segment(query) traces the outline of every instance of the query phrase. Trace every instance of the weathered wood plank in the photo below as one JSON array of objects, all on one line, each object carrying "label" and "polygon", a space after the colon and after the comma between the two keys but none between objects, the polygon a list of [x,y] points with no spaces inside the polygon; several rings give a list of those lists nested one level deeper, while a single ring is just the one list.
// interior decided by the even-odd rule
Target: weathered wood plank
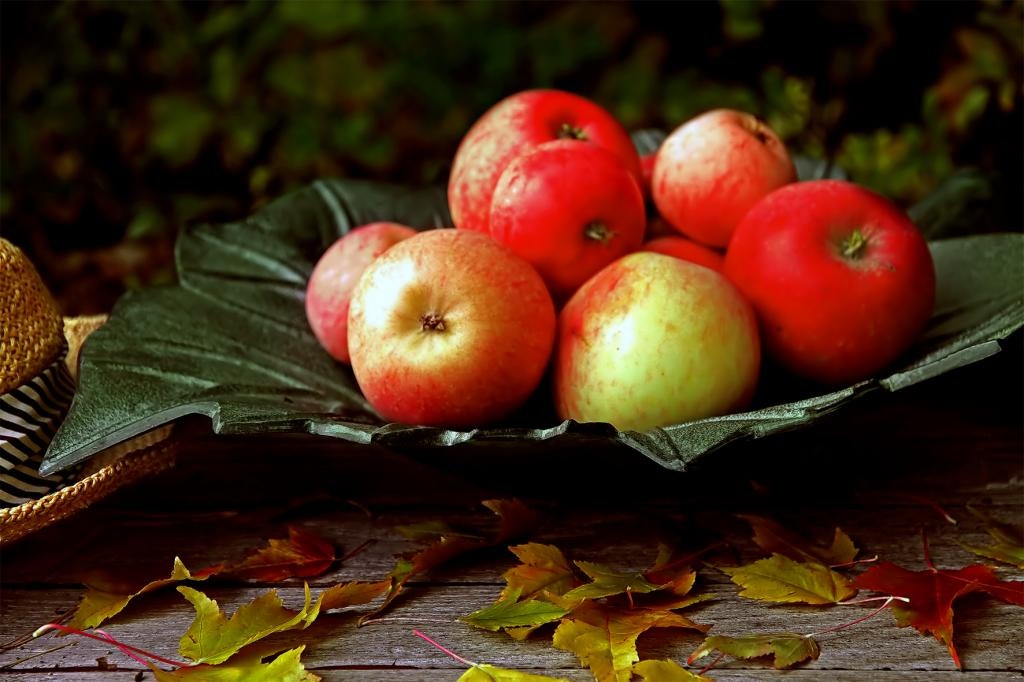
[{"label": "weathered wood plank", "polygon": [[[166,577],[176,555],[193,569],[235,559],[273,537],[287,537],[287,525],[298,524],[337,544],[339,556],[367,545],[331,572],[317,579],[316,583],[380,578],[393,568],[396,556],[426,546],[401,536],[398,527],[428,520],[442,520],[454,527],[470,529],[487,536],[495,517],[478,506],[479,512],[463,509],[383,509],[374,519],[352,509],[318,510],[267,523],[261,515],[173,516],[154,519],[113,510],[86,513],[68,523],[40,533],[4,552],[3,584],[10,586],[47,584],[72,585],[104,572],[128,583]],[[732,514],[681,507],[649,506],[637,509],[568,508],[540,500],[535,506],[548,518],[530,539],[557,545],[571,557],[641,568],[654,557],[659,541],[674,540],[694,549],[719,541],[728,541],[744,560],[760,555],[751,541],[749,526]],[[923,504],[902,507],[822,508],[805,509],[802,514],[759,505],[734,509],[738,513],[761,513],[822,542],[828,540],[836,525],[851,535],[866,557],[873,555],[912,568],[923,568],[921,529],[926,528],[937,566],[952,568],[980,560],[955,543],[983,544],[990,542],[983,523],[960,505],[945,508],[960,522],[955,527],[945,522],[937,511]],[[500,582],[500,575],[514,563],[514,557],[502,547],[472,554],[431,576],[439,582]],[[1024,485],[1018,487],[1022,504],[985,508],[1004,523],[1024,522]],[[103,530],[116,527],[116,533]]]},{"label": "weathered wood plank", "polygon": [[[519,643],[502,634],[476,630],[458,621],[459,617],[491,602],[499,591],[497,586],[452,586],[442,589],[432,586],[413,586],[381,620],[360,628],[355,626],[355,612],[324,616],[308,630],[278,635],[284,647],[307,643],[304,659],[310,667],[451,667],[450,659],[411,634],[416,627],[469,659],[507,667],[569,669],[576,667],[573,655],[553,649],[543,636]],[[866,623],[821,637],[822,655],[807,669],[953,670],[953,664],[942,644],[911,629],[895,627],[891,614],[883,613]],[[866,614],[866,607],[801,607],[771,606],[735,598],[732,585],[712,585],[707,589],[723,597],[688,609],[684,612],[696,622],[713,624],[716,634],[737,634],[783,632],[816,633]],[[1024,669],[1024,655],[1019,646],[1019,633],[1024,631],[1024,610],[986,598],[968,598],[957,604],[955,640],[967,670],[1014,671]],[[150,596],[104,628],[127,643],[175,658],[178,636],[186,630],[194,616],[190,605],[173,591]],[[41,623],[32,621],[39,612],[52,613],[75,602],[77,590],[5,590],[2,641],[13,639]],[[85,639],[74,646],[44,654],[18,667],[24,669],[91,668],[98,657],[118,658],[114,647]],[[701,641],[699,633],[684,631],[653,631],[642,636],[639,647],[642,657],[684,659]],[[262,592],[259,588],[204,588],[229,613]],[[6,653],[0,663],[41,652],[67,640],[48,636]],[[285,604],[295,607],[301,604],[301,588],[288,586],[279,590]],[[749,669],[750,664],[733,662],[720,667]]]},{"label": "weathered wood plank", "polygon": [[[658,540],[672,536],[690,548],[728,538],[739,561],[756,557],[747,527],[734,513],[760,513],[822,540],[840,525],[864,551],[915,570],[923,568],[920,528],[927,528],[935,564],[949,569],[980,561],[954,542],[987,543],[984,525],[965,510],[968,503],[980,505],[1005,522],[1024,523],[1024,398],[1019,351],[897,394],[868,396],[812,428],[721,451],[685,474],[673,474],[645,461],[581,452],[522,456],[470,461],[436,453],[416,459],[362,449],[341,454],[324,440],[197,438],[175,472],[135,487],[3,551],[0,600],[0,643],[27,633],[78,602],[82,577],[96,570],[142,581],[166,576],[176,554],[194,568],[237,557],[273,537],[285,537],[288,523],[306,526],[335,543],[342,554],[370,540],[366,549],[314,581],[315,589],[344,580],[381,578],[394,566],[395,555],[422,546],[402,538],[395,526],[437,519],[485,532],[494,519],[478,502],[489,497],[519,495],[548,517],[534,540],[560,545],[572,558],[601,561],[622,568],[644,568],[654,557]],[[416,581],[380,622],[356,629],[354,614],[331,614],[304,631],[277,636],[283,647],[306,643],[305,664],[328,680],[396,682],[457,679],[463,668],[410,633],[418,627],[469,659],[576,680],[591,679],[570,654],[553,649],[543,638],[517,644],[503,635],[470,629],[456,618],[493,600],[514,557],[499,547],[467,557]],[[935,639],[895,625],[890,613],[821,638],[822,657],[802,669],[781,673],[759,663],[725,660],[714,672],[715,679],[863,680],[973,680],[1022,679],[1024,610],[974,594],[956,603],[955,639],[967,672],[956,674],[946,648]],[[725,575],[704,567],[700,586],[719,597],[685,612],[722,634],[782,631],[817,632],[866,614],[865,607],[779,607],[741,600]],[[133,680],[140,668],[104,643],[48,636],[0,653],[0,667],[36,652],[48,652],[0,672],[2,680]],[[173,589],[145,597],[109,624],[109,631],[129,643],[172,656],[192,617],[191,607]],[[642,657],[684,659],[701,639],[695,632],[653,631],[639,639]],[[264,590],[262,586],[221,581],[202,586],[230,612]],[[293,581],[278,587],[287,605],[301,604],[301,583]],[[928,502],[940,503],[959,520],[958,527],[946,524]],[[371,517],[344,501],[349,498],[370,503]],[[97,658],[119,665],[118,671],[101,670]],[[1022,572],[1005,568],[1003,577],[1019,579]]]},{"label": "weathered wood plank", "polygon": [[[455,682],[464,670],[433,669],[429,671],[408,669],[400,670],[331,669],[313,668],[313,672],[322,677],[324,682],[422,682],[428,679],[432,682]],[[1001,682],[1024,679],[1021,674],[1000,672],[897,671],[879,671],[871,673],[872,682]],[[16,682],[31,680],[37,682],[138,682],[136,675],[141,671],[119,670],[99,672],[82,671],[51,673],[31,671],[7,671],[7,679]],[[823,679],[823,671],[776,671],[769,668],[753,670],[721,670],[717,668],[709,673],[718,682],[746,682],[750,680],[788,680],[792,682],[814,682]],[[594,677],[584,670],[542,669],[523,672],[565,678],[575,682],[592,682]],[[862,682],[865,678],[863,671],[827,670],[827,679],[836,682]],[[142,679],[152,681],[152,675],[145,674]]]}]

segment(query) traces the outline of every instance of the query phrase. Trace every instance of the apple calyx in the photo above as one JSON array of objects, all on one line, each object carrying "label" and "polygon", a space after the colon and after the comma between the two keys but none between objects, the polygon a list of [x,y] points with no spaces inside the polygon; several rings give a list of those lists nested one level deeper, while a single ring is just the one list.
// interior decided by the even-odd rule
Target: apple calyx
[{"label": "apple calyx", "polygon": [[864,256],[867,250],[869,240],[865,234],[859,229],[855,229],[851,234],[841,241],[839,248],[840,254],[844,259],[851,260],[859,260]]},{"label": "apple calyx", "polygon": [[561,124],[556,134],[558,139],[571,139],[583,141],[586,141],[588,138],[585,131],[581,128],[566,122]]},{"label": "apple calyx", "polygon": [[426,332],[442,332],[446,330],[446,325],[443,317],[434,313],[428,313],[421,316],[420,319],[422,330]]},{"label": "apple calyx", "polygon": [[602,244],[608,244],[614,237],[616,233],[609,228],[606,224],[600,221],[592,221],[585,226],[584,231],[584,237],[589,240],[600,242]]}]

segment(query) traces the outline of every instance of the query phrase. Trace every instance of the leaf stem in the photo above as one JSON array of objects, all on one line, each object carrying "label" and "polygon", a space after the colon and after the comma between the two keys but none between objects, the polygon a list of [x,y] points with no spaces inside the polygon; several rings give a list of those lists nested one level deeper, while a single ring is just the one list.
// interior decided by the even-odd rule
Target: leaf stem
[{"label": "leaf stem", "polygon": [[377,541],[374,539],[368,539],[342,556],[339,560],[339,562],[343,563],[365,550],[368,547]]},{"label": "leaf stem", "polygon": [[831,565],[828,567],[832,569],[843,568],[858,565],[860,564],[877,562],[880,556],[876,555],[871,557],[853,560],[845,563]]},{"label": "leaf stem", "polygon": [[94,629],[94,632],[100,635],[115,646],[126,656],[145,666],[149,666],[148,661],[132,651],[104,630]]},{"label": "leaf stem", "polygon": [[942,507],[934,501],[923,496],[911,494],[904,494],[903,497],[912,501],[925,505],[933,510],[948,523],[952,525],[958,525],[958,521]]},{"label": "leaf stem", "polygon": [[909,603],[909,599],[910,598],[892,595],[894,596],[885,596],[861,598],[859,599],[836,602],[836,605],[859,605],[859,604],[883,601],[890,599],[907,603]]},{"label": "leaf stem", "polygon": [[698,671],[697,675],[702,676],[719,664],[726,655],[726,653],[722,652],[705,667]]},{"label": "leaf stem", "polygon": [[883,604],[866,615],[852,621],[845,623],[823,630],[805,635],[804,637],[810,639],[829,633],[836,632],[853,626],[863,622],[875,616],[887,608],[896,600],[905,600],[905,598],[891,597],[886,597]]},{"label": "leaf stem", "polygon": [[430,637],[418,630],[413,630],[413,634],[414,634],[457,661],[471,667],[478,667],[478,664],[468,660],[460,656],[442,645]]},{"label": "leaf stem", "polygon": [[934,565],[930,551],[926,528],[922,526],[921,532],[923,547],[923,553],[925,562],[928,569],[933,572],[938,572]]},{"label": "leaf stem", "polygon": [[123,651],[129,650],[160,662],[180,668],[190,667],[194,664],[169,659],[145,650],[123,643],[104,632],[105,637],[61,624],[57,623],[50,623],[40,627],[33,633],[33,637],[38,637],[51,630],[57,630],[65,633],[78,635],[99,641],[113,644]]}]

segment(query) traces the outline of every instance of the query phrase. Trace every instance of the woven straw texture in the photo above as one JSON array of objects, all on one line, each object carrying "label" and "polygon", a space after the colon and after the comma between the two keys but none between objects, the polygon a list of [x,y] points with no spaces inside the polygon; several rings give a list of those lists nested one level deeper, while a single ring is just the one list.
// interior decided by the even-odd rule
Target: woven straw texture
[{"label": "woven straw texture", "polygon": [[[178,442],[171,438],[172,427],[168,426],[143,435],[99,453],[87,461],[77,482],[36,500],[12,507],[0,508],[0,547],[6,546],[36,531],[83,510],[117,490],[175,466]],[[27,311],[42,311],[50,315],[53,303],[34,270],[14,247],[0,239],[0,256],[13,255],[9,260],[0,260],[0,310],[4,315],[0,320],[4,345],[2,358],[8,358],[8,350],[27,348],[34,362],[5,363],[4,378],[8,378],[6,363],[18,370],[10,375],[15,387],[47,366],[57,356],[66,334],[68,353],[65,359],[73,376],[77,377],[77,360],[80,349],[90,333],[102,325],[107,317],[103,315],[71,318],[62,321],[57,317],[57,324],[27,324],[23,318]],[[57,330],[54,354],[46,361],[47,343],[33,343],[30,334],[47,332]],[[7,296],[17,296],[16,291],[26,292],[51,306],[14,305]],[[36,283],[31,287],[10,283],[16,278],[34,277]],[[7,267],[21,259],[17,270]],[[6,345],[9,337],[12,345]],[[16,338],[19,345],[13,345]]]},{"label": "woven straw texture", "polygon": [[33,532],[74,514],[84,509],[118,489],[131,484],[145,477],[167,470],[174,464],[177,445],[172,441],[164,441],[155,445],[124,455],[74,484],[51,493],[40,499],[13,507],[0,509],[0,547],[6,546]]},{"label": "woven straw texture", "polygon": [[35,376],[55,361],[64,343],[63,322],[58,307],[33,266],[19,249],[0,237],[0,314],[2,318],[0,341],[0,394],[7,392]]}]

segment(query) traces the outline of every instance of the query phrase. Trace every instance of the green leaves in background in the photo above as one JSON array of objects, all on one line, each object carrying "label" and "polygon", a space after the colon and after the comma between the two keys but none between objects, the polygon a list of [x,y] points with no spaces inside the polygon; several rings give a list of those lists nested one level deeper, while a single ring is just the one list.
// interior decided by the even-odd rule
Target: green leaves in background
[{"label": "green leaves in background", "polygon": [[[966,166],[1002,175],[1012,195],[1020,188],[1023,35],[1021,2],[792,3],[738,0],[687,4],[680,22],[675,9],[659,3],[510,3],[241,1],[229,3],[194,3],[170,0],[158,3],[15,3],[4,6],[0,210],[5,236],[25,247],[68,314],[107,311],[124,288],[171,279],[170,244],[183,224],[237,220],[275,198],[323,177],[351,177],[416,185],[444,183],[458,143],[474,120],[503,96],[532,87],[560,87],[588,96],[607,107],[630,129],[656,127],[667,130],[710,108],[747,109],[768,121],[798,155],[822,159],[905,206],[921,199]],[[1020,202],[997,197],[996,204],[965,229],[970,233],[1021,228]]]}]

